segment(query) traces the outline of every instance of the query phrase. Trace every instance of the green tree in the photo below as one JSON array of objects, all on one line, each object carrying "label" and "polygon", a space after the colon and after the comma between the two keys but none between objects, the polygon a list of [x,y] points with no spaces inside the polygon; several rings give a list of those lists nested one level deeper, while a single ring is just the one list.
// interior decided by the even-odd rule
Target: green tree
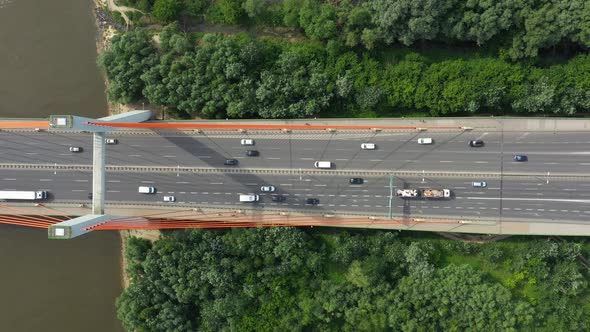
[{"label": "green tree", "polygon": [[265,0],[246,0],[242,3],[242,7],[245,12],[248,16],[248,17],[253,18],[261,14],[264,8],[265,4]]},{"label": "green tree", "polygon": [[337,32],[336,25],[336,10],[331,4],[321,4],[316,0],[304,0],[303,5],[299,13],[299,24],[304,30],[307,36],[313,39],[322,40],[326,40],[335,37]]},{"label": "green tree", "polygon": [[151,36],[144,30],[137,30],[123,34],[115,36],[112,40],[110,48],[104,52],[100,54],[97,61],[102,70],[104,70],[109,80],[108,89],[108,94],[109,100],[122,103],[129,103],[137,100],[142,97],[141,92],[144,87],[144,82],[140,79],[141,75],[150,69],[157,61],[157,56],[151,42]]},{"label": "green tree", "polygon": [[166,23],[175,20],[178,16],[182,7],[180,0],[155,0],[155,2],[152,10],[152,14],[158,21]]},{"label": "green tree", "polygon": [[260,104],[259,114],[265,118],[299,118],[312,116],[319,113],[329,105],[332,94],[327,88],[328,78],[318,62],[314,60],[310,61],[299,52],[289,51],[281,54],[271,70],[266,70],[261,73],[260,84],[256,91],[256,97]]}]

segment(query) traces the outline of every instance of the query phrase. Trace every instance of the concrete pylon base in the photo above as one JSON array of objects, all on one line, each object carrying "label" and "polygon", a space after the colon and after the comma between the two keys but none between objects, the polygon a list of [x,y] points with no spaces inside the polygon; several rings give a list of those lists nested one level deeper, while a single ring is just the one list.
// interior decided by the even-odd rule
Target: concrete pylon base
[{"label": "concrete pylon base", "polygon": [[104,215],[96,215],[92,214],[82,216],[56,224],[52,225],[48,228],[48,239],[71,239],[89,232],[91,231],[84,228],[91,227],[101,223],[105,222],[114,218],[114,216]]}]

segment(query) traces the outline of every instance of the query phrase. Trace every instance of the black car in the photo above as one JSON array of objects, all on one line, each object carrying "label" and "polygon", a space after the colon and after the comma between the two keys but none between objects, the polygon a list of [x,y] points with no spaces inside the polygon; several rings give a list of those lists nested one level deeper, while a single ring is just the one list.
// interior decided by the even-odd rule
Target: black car
[{"label": "black car", "polygon": [[306,204],[315,205],[319,204],[320,203],[319,199],[315,198],[307,198],[306,200]]},{"label": "black car", "polygon": [[524,162],[528,161],[528,157],[525,155],[515,155],[513,159],[514,159],[514,161],[520,162]]},{"label": "black car", "polygon": [[365,181],[361,178],[350,178],[349,180],[350,184],[363,184],[364,182]]},{"label": "black car", "polygon": [[226,159],[224,163],[224,165],[234,166],[238,164],[238,160],[236,159]]},{"label": "black car", "polygon": [[91,192],[89,192],[87,196],[88,198],[88,199],[92,200],[93,198],[93,193]]},{"label": "black car", "polygon": [[250,157],[254,157],[259,156],[259,151],[255,150],[247,150],[246,153],[246,155]]},{"label": "black car", "polygon": [[275,202],[282,202],[286,200],[286,197],[281,195],[273,195],[272,197],[272,201]]},{"label": "black car", "polygon": [[484,145],[484,141],[482,140],[473,140],[469,142],[469,146],[472,147],[483,147]]}]

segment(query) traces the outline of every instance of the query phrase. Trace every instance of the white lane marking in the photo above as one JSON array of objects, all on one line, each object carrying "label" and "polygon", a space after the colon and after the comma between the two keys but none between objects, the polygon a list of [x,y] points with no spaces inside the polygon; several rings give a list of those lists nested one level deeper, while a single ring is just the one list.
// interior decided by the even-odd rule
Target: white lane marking
[{"label": "white lane marking", "polygon": [[348,159],[334,159],[337,161],[348,161]]},{"label": "white lane marking", "polygon": [[578,165],[582,165],[586,166],[590,165],[590,163],[578,163]]},{"label": "white lane marking", "polygon": [[66,153],[61,153],[58,155],[67,156],[72,154]]},{"label": "white lane marking", "polygon": [[113,190],[107,190],[108,193],[117,193],[121,191]]},{"label": "white lane marking", "polygon": [[275,160],[279,160],[282,158],[278,157],[269,157],[264,159]]},{"label": "white lane marking", "polygon": [[300,160],[315,160],[312,158],[300,158]]},{"label": "white lane marking", "polygon": [[482,164],[486,164],[489,162],[485,161],[475,161],[475,163]]},{"label": "white lane marking", "polygon": [[74,181],[76,182],[88,182],[89,180],[78,179],[76,180]]},{"label": "white lane marking", "polygon": [[25,154],[30,155],[36,155],[39,153],[33,152],[28,152]]},{"label": "white lane marking", "polygon": [[106,182],[113,183],[118,183],[122,181],[118,180],[109,180]]},{"label": "white lane marking", "polygon": [[208,184],[215,185],[223,185],[223,183],[221,182],[216,182],[214,183],[210,183]]},{"label": "white lane marking", "polygon": [[152,184],[155,182],[151,181],[141,181],[141,183],[145,183]]},{"label": "white lane marking", "polygon": [[552,162],[550,163],[542,163],[545,165],[558,165],[559,163]]},{"label": "white lane marking", "polygon": [[[557,202],[580,203],[586,203],[590,204],[590,200],[572,199],[556,199],[534,198],[509,198],[503,197],[501,200],[510,201],[546,201]],[[469,200],[500,200],[500,199],[501,198],[491,197],[465,197]]]},{"label": "white lane marking", "polygon": [[442,163],[453,163],[453,161],[446,161],[441,160],[441,161],[438,162]]},{"label": "white lane marking", "polygon": [[170,155],[165,155],[162,157],[169,158],[176,158],[176,156]]},{"label": "white lane marking", "polygon": [[255,183],[246,183],[246,185],[254,185],[255,186],[259,184]]},{"label": "white lane marking", "polygon": [[219,192],[215,192],[212,194],[217,195],[222,194]]},{"label": "white lane marking", "polygon": [[281,186],[292,186],[292,184],[278,184]]},{"label": "white lane marking", "polygon": [[40,179],[40,181],[45,181],[45,182],[49,181],[53,181],[53,179]]},{"label": "white lane marking", "polygon": [[466,187],[455,187],[455,189],[466,189]]},{"label": "white lane marking", "polygon": [[136,154],[132,155],[128,155],[128,157],[141,157],[141,155],[137,155]]},{"label": "white lane marking", "polygon": [[130,145],[133,147],[142,147],[142,145]]},{"label": "white lane marking", "polygon": [[72,192],[83,192],[84,190],[77,189],[73,189]]},{"label": "white lane marking", "polygon": [[189,182],[176,182],[176,184],[189,184]]},{"label": "white lane marking", "polygon": [[324,184],[317,184],[313,186],[317,187],[325,187],[328,185]]},{"label": "white lane marking", "polygon": [[210,158],[212,157],[210,156],[197,156],[197,158],[205,159]]},{"label": "white lane marking", "polygon": [[17,179],[15,178],[5,178],[3,180],[10,181],[14,181]]},{"label": "white lane marking", "polygon": [[369,161],[374,162],[379,162],[384,160],[374,159]]},{"label": "white lane marking", "polygon": [[577,191],[577,189],[563,189],[563,191]]}]

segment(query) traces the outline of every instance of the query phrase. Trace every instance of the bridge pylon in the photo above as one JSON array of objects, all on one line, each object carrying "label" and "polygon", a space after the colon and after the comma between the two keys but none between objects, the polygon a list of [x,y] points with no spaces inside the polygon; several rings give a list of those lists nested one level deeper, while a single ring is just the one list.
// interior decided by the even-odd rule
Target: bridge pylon
[{"label": "bridge pylon", "polygon": [[104,208],[106,179],[105,178],[106,150],[105,140],[107,132],[118,130],[121,128],[104,126],[100,126],[100,123],[116,122],[130,123],[134,123],[146,121],[150,119],[152,115],[151,111],[147,110],[138,110],[97,119],[88,118],[70,115],[50,115],[50,130],[56,130],[85,131],[93,133],[93,163],[92,214],[79,217],[50,226],[48,230],[48,235],[49,239],[70,239],[89,232],[89,228],[107,220],[112,219],[114,217],[104,215]]}]

